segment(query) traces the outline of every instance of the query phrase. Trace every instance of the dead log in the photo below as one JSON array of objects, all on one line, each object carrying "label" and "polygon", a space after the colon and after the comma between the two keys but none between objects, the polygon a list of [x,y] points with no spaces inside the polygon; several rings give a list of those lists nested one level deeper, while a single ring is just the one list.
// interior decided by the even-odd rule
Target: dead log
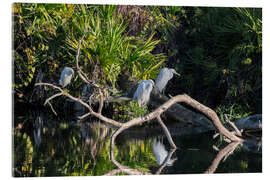
[{"label": "dead log", "polygon": [[[211,122],[205,115],[198,113],[195,112],[185,107],[178,103],[174,103],[166,112],[164,112],[166,118],[169,119],[179,122],[183,124],[183,126],[191,125],[193,127],[204,127],[206,131],[207,130],[213,130],[215,129]],[[153,89],[151,93],[151,97],[149,103],[149,105],[151,109],[155,109],[162,105],[163,103],[167,102],[170,98],[160,93],[155,89]]]}]

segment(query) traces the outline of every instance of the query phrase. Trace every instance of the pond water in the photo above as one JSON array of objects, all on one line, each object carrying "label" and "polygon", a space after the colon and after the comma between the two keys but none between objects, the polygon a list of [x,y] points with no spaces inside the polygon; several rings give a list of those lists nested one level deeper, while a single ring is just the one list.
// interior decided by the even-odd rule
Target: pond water
[{"label": "pond water", "polygon": [[[90,120],[83,122],[77,122],[71,118],[55,117],[52,113],[34,110],[21,113],[15,112],[14,119],[13,144],[13,175],[17,177],[26,176],[85,176],[104,175],[117,167],[110,161],[110,136],[115,129],[98,121]],[[160,129],[154,124],[148,124],[143,128],[135,128],[125,131],[117,137],[114,152],[116,160],[121,164],[140,171],[152,173],[169,174],[194,174],[207,172],[222,173],[241,173],[262,172],[262,157],[260,141],[255,138],[250,141],[252,143],[243,143],[243,145],[235,145],[227,143],[218,138],[213,139],[214,132],[193,133],[172,133],[172,137],[177,147],[172,156],[170,153],[170,145]],[[164,161],[169,154],[171,157],[165,163]],[[169,127],[174,132],[178,131]]]}]

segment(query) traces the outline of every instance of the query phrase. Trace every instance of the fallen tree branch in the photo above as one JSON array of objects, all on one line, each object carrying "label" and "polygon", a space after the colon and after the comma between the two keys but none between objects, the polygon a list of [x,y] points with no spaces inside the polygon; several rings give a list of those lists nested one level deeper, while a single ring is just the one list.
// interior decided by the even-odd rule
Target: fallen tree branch
[{"label": "fallen tree branch", "polygon": [[140,124],[158,117],[159,116],[171,106],[176,103],[180,102],[184,102],[189,105],[198,110],[204,114],[209,118],[211,119],[214,125],[220,133],[221,134],[225,136],[229,139],[233,141],[242,141],[244,140],[236,136],[225,128],[220,121],[216,113],[211,109],[207,107],[185,94],[183,95],[178,95],[170,99],[162,105],[152,112],[142,117],[140,117],[134,118],[129,121],[125,123],[120,123],[104,116],[99,113],[94,112],[91,107],[80,99],[72,96],[66,92],[63,93],[62,89],[54,85],[47,83],[38,83],[35,85],[41,85],[50,86],[54,88],[59,90],[63,95],[70,98],[71,99],[80,103],[89,109],[89,113],[94,116],[106,122],[116,126],[120,127],[115,133],[115,135],[117,135],[122,132],[122,131],[131,127],[132,126]]},{"label": "fallen tree branch", "polygon": [[189,105],[203,113],[212,120],[214,126],[218,129],[220,133],[232,141],[241,142],[244,140],[236,136],[225,128],[221,123],[216,113],[211,109],[201,104],[187,95],[185,93],[184,95],[180,95],[173,97],[168,101],[152,112],[142,117],[135,118],[125,123],[123,123],[121,127],[115,131],[111,137],[111,142],[110,147],[111,151],[110,156],[113,163],[118,166],[120,165],[114,158],[113,150],[115,142],[116,137],[123,131],[135,125],[149,121],[155,118],[157,118],[173,104],[179,102],[184,102]]},{"label": "fallen tree branch", "polygon": [[[142,117],[134,118],[129,121],[125,123],[116,131],[114,135],[116,136],[124,130],[129,128],[132,126],[140,124],[158,117],[159,116],[171,106],[176,103],[180,102],[184,102],[189,105],[203,113],[212,120],[212,122],[217,129],[220,133],[233,141],[243,141],[242,139],[236,136],[225,128],[220,121],[216,113],[211,109],[201,104],[187,95],[185,94],[183,95],[178,95],[172,98],[158,108],[152,112]],[[111,137],[114,138],[114,136]]]},{"label": "fallen tree branch", "polygon": [[216,113],[211,109],[202,104],[201,104],[195,100],[190,97],[186,95],[184,95],[186,98],[187,99],[182,102],[184,102],[196,109],[203,113],[209,118],[211,119],[213,123],[216,128],[220,133],[228,138],[233,141],[242,141],[244,140],[236,136],[225,128],[220,121]]},{"label": "fallen tree branch", "polygon": [[104,116],[99,112],[94,112],[91,107],[80,99],[74,97],[67,92],[63,92],[61,88],[47,83],[38,83],[38,85],[45,85],[50,86],[59,90],[60,90],[61,94],[75,101],[80,103],[86,107],[90,111],[85,115],[91,115],[103,121],[113,125],[119,127],[111,136],[110,149],[110,153],[111,161],[120,169],[124,172],[128,174],[133,174],[140,175],[145,173],[141,172],[122,165],[114,159],[114,146],[116,137],[122,132],[127,129],[131,127],[151,120],[157,118],[165,133],[172,147],[176,147],[173,141],[167,128],[162,121],[160,117],[161,114],[174,104],[180,102],[184,102],[189,105],[198,110],[204,114],[213,121],[212,122],[219,132],[221,134],[231,141],[243,142],[243,140],[232,133],[225,128],[221,123],[216,113],[211,109],[198,102],[187,95],[186,94],[180,95],[173,97],[152,112],[144,116],[131,119],[131,120],[125,123],[120,123]]}]

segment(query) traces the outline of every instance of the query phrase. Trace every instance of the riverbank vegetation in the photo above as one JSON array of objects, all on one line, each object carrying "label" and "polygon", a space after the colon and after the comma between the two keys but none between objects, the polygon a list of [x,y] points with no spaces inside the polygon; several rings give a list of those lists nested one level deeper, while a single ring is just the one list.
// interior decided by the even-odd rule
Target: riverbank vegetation
[{"label": "riverbank vegetation", "polygon": [[[14,3],[13,8],[13,52],[15,101],[32,101],[32,92],[38,72],[42,71],[45,82],[57,83],[62,69],[66,66],[75,67],[75,57],[80,38],[86,33],[81,47],[80,62],[82,69],[92,81],[104,87],[111,87],[122,94],[130,90],[132,84],[144,79],[155,79],[161,67],[165,66],[175,68],[182,76],[176,77],[167,85],[166,94],[176,95],[186,93],[201,102],[214,109],[221,115],[230,108],[234,114],[230,117],[241,117],[250,114],[261,113],[262,109],[262,13],[260,8],[224,8],[157,6],[76,5],[72,4],[28,4]],[[81,92],[83,83],[76,74],[68,88],[71,93],[78,96]]]}]

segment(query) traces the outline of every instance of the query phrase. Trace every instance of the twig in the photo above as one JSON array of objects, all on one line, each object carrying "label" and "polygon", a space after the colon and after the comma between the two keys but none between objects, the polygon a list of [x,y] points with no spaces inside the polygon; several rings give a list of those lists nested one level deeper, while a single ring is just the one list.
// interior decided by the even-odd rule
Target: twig
[{"label": "twig", "polygon": [[220,151],[219,148],[214,145],[213,144],[212,148],[217,151]]},{"label": "twig", "polygon": [[103,108],[104,100],[103,94],[101,90],[102,89],[99,89],[100,99],[99,104],[98,113],[101,114]]},{"label": "twig", "polygon": [[48,102],[55,98],[59,96],[63,95],[62,91],[61,93],[58,93],[50,97],[45,101],[44,105],[46,105],[48,103],[50,103]]},{"label": "twig", "polygon": [[223,140],[228,143],[229,143],[233,142],[229,139],[225,137],[224,136]]},{"label": "twig", "polygon": [[220,133],[217,133],[213,135],[213,139],[214,139],[220,135]]},{"label": "twig", "polygon": [[79,117],[80,120],[86,118],[86,117],[91,115],[90,111],[89,113],[84,114],[84,115]]},{"label": "twig", "polygon": [[122,126],[122,123],[115,121],[112,119],[106,117],[99,113],[94,112],[90,106],[86,103],[81,100],[81,99],[73,97],[73,96],[67,93],[64,93],[63,95],[70,98],[71,99],[80,103],[86,107],[89,111],[89,113],[93,116],[94,116],[99,119],[105,122],[115,126],[118,127]]},{"label": "twig", "polygon": [[52,105],[49,101],[48,104],[50,105],[51,109],[56,116],[57,116],[57,114]]},{"label": "twig", "polygon": [[35,86],[41,86],[39,85],[45,86],[49,86],[59,90],[61,92],[63,92],[63,90],[59,87],[55,85],[49,83],[45,83],[41,82],[40,83],[36,83]]},{"label": "twig", "polygon": [[234,123],[229,120],[226,114],[225,113],[225,118],[227,123],[233,128],[236,134],[236,135],[241,136],[242,136],[242,134],[239,130]]},{"label": "twig", "polygon": [[92,81],[87,78],[87,76],[82,70],[79,66],[79,62],[80,50],[81,44],[83,39],[86,34],[87,31],[85,31],[81,39],[80,39],[77,51],[76,60],[76,64],[77,72],[80,77],[84,82],[88,84],[92,84],[94,86],[98,88],[100,88],[99,86]]}]

